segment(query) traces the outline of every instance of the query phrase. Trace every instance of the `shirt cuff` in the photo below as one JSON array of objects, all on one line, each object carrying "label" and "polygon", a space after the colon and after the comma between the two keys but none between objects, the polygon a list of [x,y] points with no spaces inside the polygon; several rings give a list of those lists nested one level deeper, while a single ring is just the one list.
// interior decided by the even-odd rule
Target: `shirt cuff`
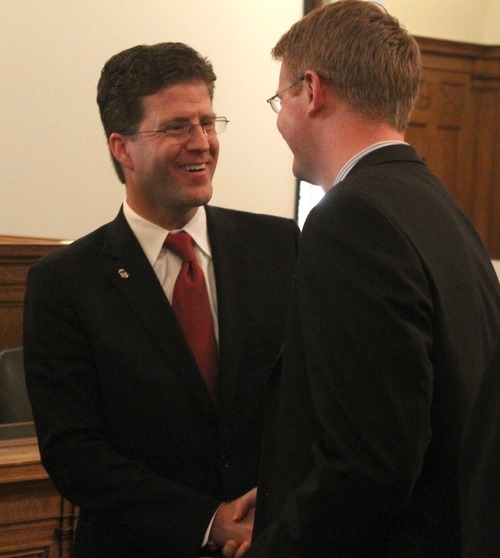
[{"label": "shirt cuff", "polygon": [[209,540],[209,537],[212,526],[216,515],[220,506],[219,506],[214,513],[206,531],[205,534],[201,547],[203,547],[208,544]]}]

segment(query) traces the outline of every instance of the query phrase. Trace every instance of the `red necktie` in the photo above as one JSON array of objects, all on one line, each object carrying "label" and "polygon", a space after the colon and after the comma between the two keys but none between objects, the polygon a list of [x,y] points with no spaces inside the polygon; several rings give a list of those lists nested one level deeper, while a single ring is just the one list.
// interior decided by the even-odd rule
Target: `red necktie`
[{"label": "red necktie", "polygon": [[188,342],[213,401],[216,402],[216,388],[218,363],[216,342],[210,304],[204,274],[196,259],[193,248],[193,242],[190,235],[183,231],[177,234],[169,234],[165,241],[164,246],[182,259],[182,266],[174,286],[172,302],[172,307]]}]

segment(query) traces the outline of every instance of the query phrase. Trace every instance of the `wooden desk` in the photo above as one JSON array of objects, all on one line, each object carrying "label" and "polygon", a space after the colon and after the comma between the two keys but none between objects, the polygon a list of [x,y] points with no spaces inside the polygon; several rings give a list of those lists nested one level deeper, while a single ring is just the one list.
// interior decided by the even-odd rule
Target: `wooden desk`
[{"label": "wooden desk", "polygon": [[0,558],[70,558],[76,518],[76,508],[61,497],[55,489],[41,463],[35,437],[23,439],[0,440]]}]

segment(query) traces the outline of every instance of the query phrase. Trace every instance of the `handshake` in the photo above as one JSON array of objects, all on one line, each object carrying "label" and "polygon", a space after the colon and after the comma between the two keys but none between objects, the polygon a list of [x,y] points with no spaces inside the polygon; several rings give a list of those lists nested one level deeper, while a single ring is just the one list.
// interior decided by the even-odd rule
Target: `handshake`
[{"label": "handshake", "polygon": [[250,491],[239,498],[230,502],[226,502],[220,505],[215,515],[210,532],[210,540],[208,544],[210,548],[216,549],[220,549],[224,558],[241,558],[250,547],[253,528],[257,489],[255,488]]}]

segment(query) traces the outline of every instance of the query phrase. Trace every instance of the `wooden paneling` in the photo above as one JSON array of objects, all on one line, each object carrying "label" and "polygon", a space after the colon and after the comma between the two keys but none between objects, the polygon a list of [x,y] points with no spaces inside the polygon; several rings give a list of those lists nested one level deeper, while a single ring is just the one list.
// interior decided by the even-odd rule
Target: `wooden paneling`
[{"label": "wooden paneling", "polygon": [[0,349],[22,346],[22,317],[26,278],[29,267],[40,257],[67,243],[67,241],[48,239],[41,239],[21,237],[0,236]]},{"label": "wooden paneling", "polygon": [[[407,141],[415,146],[428,165],[448,187],[451,194],[462,201],[462,206],[470,211],[473,203],[472,194],[467,187],[471,181],[471,158],[461,156],[470,146],[470,140],[472,133],[472,121],[467,110],[470,103],[471,88],[470,77],[462,73],[431,69],[425,69],[420,86],[420,93],[406,136]],[[416,135],[412,132],[416,128]]]},{"label": "wooden paneling", "polygon": [[443,182],[457,202],[475,225],[492,258],[500,259],[500,145],[498,133],[500,126],[500,48],[417,37],[422,56],[422,75],[418,99],[405,137],[420,153],[428,165]]},{"label": "wooden paneling", "polygon": [[[34,435],[31,422],[12,425],[0,425],[0,558],[70,558],[77,513],[75,507],[61,497],[52,484],[40,461],[36,440],[25,436]],[[0,236],[0,349],[22,345],[22,316],[27,270],[37,259],[66,243],[58,240]]]},{"label": "wooden paneling", "polygon": [[70,558],[76,517],[75,508],[61,497],[53,486],[41,464],[35,438],[20,440],[0,441],[0,558]]}]

